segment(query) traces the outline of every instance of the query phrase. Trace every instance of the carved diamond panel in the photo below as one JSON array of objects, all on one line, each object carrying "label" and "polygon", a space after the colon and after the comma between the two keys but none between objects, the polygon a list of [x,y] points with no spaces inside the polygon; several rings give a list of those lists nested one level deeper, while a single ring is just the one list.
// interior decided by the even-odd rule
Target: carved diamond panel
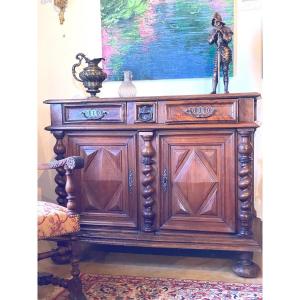
[{"label": "carved diamond panel", "polygon": [[201,152],[204,156],[207,163],[208,161],[209,165],[216,174],[217,172],[217,150],[215,149],[202,149]]},{"label": "carved diamond panel", "polygon": [[160,226],[161,230],[195,231],[210,232],[235,232],[236,207],[235,180],[235,134],[231,131],[204,131],[179,133],[172,135],[167,132],[161,133],[160,137],[161,157],[160,162],[162,170],[167,170],[168,189],[161,189],[161,200],[160,204],[161,214]]},{"label": "carved diamond panel", "polygon": [[86,162],[83,175],[84,187],[84,195],[85,193],[88,208],[103,211],[118,211],[122,210],[123,181],[122,170],[122,153],[121,149],[115,149],[111,147],[99,147],[92,149],[84,148],[82,151]]},{"label": "carved diamond panel", "polygon": [[[209,163],[201,151],[191,150],[173,150],[172,152],[172,156],[174,169],[173,174],[173,198],[175,202],[175,214],[182,214],[197,215],[202,214],[217,215],[216,194],[218,180],[217,176],[211,166],[211,164],[215,165],[215,162],[211,158]],[[214,153],[208,157],[213,157]]]}]

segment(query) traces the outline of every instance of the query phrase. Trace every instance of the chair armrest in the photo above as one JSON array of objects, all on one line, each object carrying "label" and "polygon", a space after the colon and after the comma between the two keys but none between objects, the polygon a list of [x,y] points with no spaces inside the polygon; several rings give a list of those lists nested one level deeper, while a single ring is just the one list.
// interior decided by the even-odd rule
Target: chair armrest
[{"label": "chair armrest", "polygon": [[72,215],[77,214],[77,209],[75,191],[75,185],[73,175],[73,170],[78,169],[80,169],[84,167],[84,160],[82,157],[76,156],[71,156],[64,159],[59,160],[50,162],[45,164],[39,164],[38,167],[39,170],[41,170],[56,169],[62,167],[66,170],[65,176],[66,174],[66,183],[65,188],[67,195],[67,204],[66,206],[68,210],[68,214]]},{"label": "chair armrest", "polygon": [[43,170],[56,169],[60,167],[65,167],[63,168],[71,170],[75,169],[79,169],[84,167],[84,160],[82,157],[78,156],[72,156],[59,160],[55,160],[48,163],[39,164],[38,167],[39,170]]}]

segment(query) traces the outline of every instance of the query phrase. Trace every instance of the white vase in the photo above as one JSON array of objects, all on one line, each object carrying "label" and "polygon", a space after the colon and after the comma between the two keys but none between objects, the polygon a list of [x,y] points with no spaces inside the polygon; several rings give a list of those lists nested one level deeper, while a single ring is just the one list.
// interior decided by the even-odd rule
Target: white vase
[{"label": "white vase", "polygon": [[132,82],[132,72],[128,70],[127,70],[125,71],[124,72],[124,79],[119,88],[118,91],[120,97],[135,97],[136,95],[136,88],[134,84]]}]

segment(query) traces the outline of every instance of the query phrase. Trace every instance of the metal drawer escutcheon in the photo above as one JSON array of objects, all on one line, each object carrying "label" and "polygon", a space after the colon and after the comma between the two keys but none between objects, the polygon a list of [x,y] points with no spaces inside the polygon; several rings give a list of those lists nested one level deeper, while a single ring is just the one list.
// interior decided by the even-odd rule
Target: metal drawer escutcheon
[{"label": "metal drawer escutcheon", "polygon": [[163,171],[161,179],[161,185],[164,192],[167,192],[168,190],[168,172],[166,168]]},{"label": "metal drawer escutcheon", "polygon": [[146,105],[138,107],[138,119],[139,121],[148,122],[153,121],[153,106],[151,105]]},{"label": "metal drawer escutcheon", "polygon": [[128,184],[129,192],[132,192],[134,187],[134,174],[133,170],[129,170],[128,175]]},{"label": "metal drawer escutcheon", "polygon": [[184,111],[185,113],[193,116],[197,118],[206,118],[211,116],[215,113],[216,109],[211,106],[198,106],[196,107],[190,107]]},{"label": "metal drawer escutcheon", "polygon": [[92,110],[88,110],[82,111],[83,116],[87,119],[92,120],[100,120],[105,117],[108,113],[107,111],[91,109]]}]

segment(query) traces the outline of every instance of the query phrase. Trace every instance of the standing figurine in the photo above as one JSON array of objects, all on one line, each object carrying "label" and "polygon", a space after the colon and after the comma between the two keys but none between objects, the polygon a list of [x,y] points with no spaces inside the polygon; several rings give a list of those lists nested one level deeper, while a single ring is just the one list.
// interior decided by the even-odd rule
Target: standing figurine
[{"label": "standing figurine", "polygon": [[224,91],[225,93],[229,93],[228,88],[229,78],[228,74],[229,70],[229,65],[232,60],[232,52],[228,45],[231,42],[233,33],[231,29],[223,22],[220,14],[216,12],[214,15],[211,23],[214,28],[213,29],[209,36],[208,42],[211,44],[216,43],[217,49],[214,60],[214,64],[212,86],[213,90],[212,90],[211,94],[215,94],[218,83],[220,76],[220,67],[223,71]]}]

